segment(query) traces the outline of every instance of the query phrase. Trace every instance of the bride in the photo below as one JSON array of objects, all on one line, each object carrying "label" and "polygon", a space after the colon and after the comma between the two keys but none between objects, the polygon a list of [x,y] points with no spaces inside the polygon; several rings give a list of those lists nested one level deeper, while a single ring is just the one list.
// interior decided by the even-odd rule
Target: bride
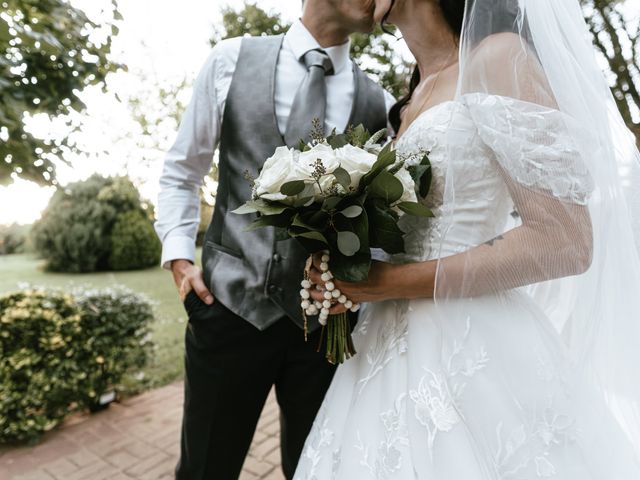
[{"label": "bride", "polygon": [[[340,366],[308,438],[294,478],[301,480],[423,479],[427,480],[550,479],[573,480],[640,480],[640,374],[640,266],[634,234],[640,230],[636,192],[640,185],[638,150],[618,114],[589,42],[577,0],[376,0],[376,20],[396,24],[417,60],[410,93],[390,114],[398,132],[397,155],[418,162],[426,152],[432,165],[432,187],[424,201],[436,215],[428,220],[404,217],[406,254],[374,263],[368,283],[336,285],[354,301],[368,302],[353,333],[358,355]],[[316,268],[312,280],[322,283]]]}]

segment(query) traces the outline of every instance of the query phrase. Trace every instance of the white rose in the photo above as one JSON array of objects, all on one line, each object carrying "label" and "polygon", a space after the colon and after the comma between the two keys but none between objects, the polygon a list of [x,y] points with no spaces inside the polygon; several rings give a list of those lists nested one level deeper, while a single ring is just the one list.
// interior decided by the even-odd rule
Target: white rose
[{"label": "white rose", "polygon": [[326,144],[317,144],[307,151],[300,153],[297,165],[298,171],[307,178],[311,178],[315,170],[316,160],[321,159],[327,174],[329,174],[339,167],[339,162],[332,147]]},{"label": "white rose", "polygon": [[284,183],[305,178],[299,176],[296,178],[296,173],[297,158],[300,154],[296,150],[285,147],[278,147],[273,156],[266,160],[259,176],[255,181],[254,187],[256,195],[266,200],[279,201],[283,200],[288,197],[280,193],[280,189]]},{"label": "white rose", "polygon": [[336,150],[336,156],[342,168],[343,168],[351,175],[351,184],[354,188],[358,188],[361,178],[370,171],[373,165],[377,161],[377,156],[353,145],[346,145]]},{"label": "white rose", "polygon": [[325,174],[320,180],[320,184],[323,189],[321,193],[317,183],[314,183],[316,194],[315,199],[319,200],[323,197],[322,193],[326,193],[334,184],[335,178],[332,174],[340,165],[338,160],[332,147],[326,144],[317,144],[307,151],[300,153],[296,167],[296,175],[307,180],[311,180],[315,170],[316,161],[319,159],[321,160],[325,170]]},{"label": "white rose", "polygon": [[408,172],[404,166],[394,175],[403,184],[404,192],[399,202],[417,202],[416,187],[415,183],[409,172]]}]

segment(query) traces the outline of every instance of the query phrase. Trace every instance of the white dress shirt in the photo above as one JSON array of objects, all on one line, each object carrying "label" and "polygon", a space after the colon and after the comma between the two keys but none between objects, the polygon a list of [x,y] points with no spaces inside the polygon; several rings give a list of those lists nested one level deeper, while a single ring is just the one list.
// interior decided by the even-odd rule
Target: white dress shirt
[{"label": "white dress shirt", "polygon": [[[169,270],[172,259],[186,259],[195,263],[195,241],[200,220],[200,202],[199,189],[211,167],[214,154],[219,142],[224,108],[241,47],[242,38],[234,38],[220,41],[213,49],[195,81],[192,99],[183,116],[175,143],[166,155],[160,180],[160,191],[157,204],[157,218],[154,227],[162,243],[162,267]],[[276,67],[275,106],[279,131],[284,135],[289,114],[298,88],[308,71],[301,59],[307,51],[321,47],[301,21],[296,21],[285,36]],[[333,64],[335,74],[325,77],[327,90],[326,123],[330,129],[345,130],[351,113],[355,89],[355,78],[349,54],[350,41],[343,44],[325,49]],[[385,91],[387,110],[396,100]]]}]

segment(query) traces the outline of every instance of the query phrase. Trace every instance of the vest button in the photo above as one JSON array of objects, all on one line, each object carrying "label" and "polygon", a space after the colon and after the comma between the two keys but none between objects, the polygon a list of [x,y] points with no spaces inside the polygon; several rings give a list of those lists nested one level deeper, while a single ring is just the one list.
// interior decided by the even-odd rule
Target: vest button
[{"label": "vest button", "polygon": [[273,258],[273,261],[277,263],[280,262],[282,257],[277,253],[275,253],[272,258]]},{"label": "vest button", "polygon": [[274,295],[278,293],[280,289],[277,285],[272,284],[268,286],[268,291],[269,293]]}]

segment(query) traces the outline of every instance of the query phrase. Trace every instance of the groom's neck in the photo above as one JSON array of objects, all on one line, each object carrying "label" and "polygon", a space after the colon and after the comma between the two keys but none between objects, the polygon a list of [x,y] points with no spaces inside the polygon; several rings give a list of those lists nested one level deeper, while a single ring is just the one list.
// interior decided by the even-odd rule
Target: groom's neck
[{"label": "groom's neck", "polygon": [[[302,23],[316,40],[321,47],[326,48],[342,44],[347,41],[349,36],[352,32],[335,16],[321,8],[310,8],[310,5],[304,9],[301,19]],[[309,4],[313,4],[313,2],[305,2]]]}]

